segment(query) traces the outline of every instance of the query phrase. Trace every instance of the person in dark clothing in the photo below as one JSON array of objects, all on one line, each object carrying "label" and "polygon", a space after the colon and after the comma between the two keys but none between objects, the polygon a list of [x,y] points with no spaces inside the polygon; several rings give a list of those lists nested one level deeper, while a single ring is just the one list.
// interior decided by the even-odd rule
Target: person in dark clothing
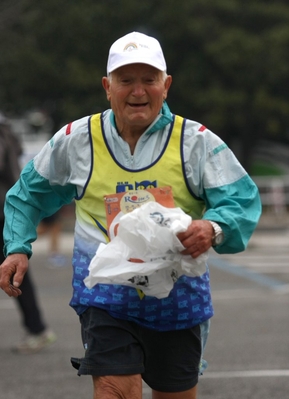
[{"label": "person in dark clothing", "polygon": [[[30,270],[24,277],[22,287],[22,294],[15,299],[22,318],[22,323],[27,332],[23,341],[15,345],[11,350],[21,353],[32,353],[40,350],[56,341],[56,334],[48,328],[43,318],[32,279]],[[5,259],[3,252],[4,243],[3,240],[4,216],[3,209],[6,193],[15,183],[19,176],[20,168],[18,159],[22,152],[22,148],[18,139],[11,131],[8,121],[4,115],[0,114],[0,232],[0,245],[1,249],[0,254],[0,265]]]}]

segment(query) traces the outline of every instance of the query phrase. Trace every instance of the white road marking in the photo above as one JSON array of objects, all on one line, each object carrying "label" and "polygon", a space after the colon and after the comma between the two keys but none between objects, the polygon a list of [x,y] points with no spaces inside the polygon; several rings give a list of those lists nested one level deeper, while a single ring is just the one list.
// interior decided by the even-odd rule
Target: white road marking
[{"label": "white road marking", "polygon": [[209,378],[218,379],[222,378],[226,379],[231,378],[248,378],[255,377],[253,378],[260,377],[288,377],[289,375],[289,370],[248,370],[244,371],[233,371],[211,372],[204,372],[204,375],[200,378]]}]

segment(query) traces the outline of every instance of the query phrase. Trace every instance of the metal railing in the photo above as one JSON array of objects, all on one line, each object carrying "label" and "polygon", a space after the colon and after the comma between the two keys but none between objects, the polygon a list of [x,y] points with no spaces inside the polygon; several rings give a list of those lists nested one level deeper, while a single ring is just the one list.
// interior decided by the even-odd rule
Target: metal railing
[{"label": "metal railing", "polygon": [[274,176],[266,177],[252,177],[252,178],[258,186],[264,211],[271,212],[279,215],[287,213],[289,210],[289,176]]}]

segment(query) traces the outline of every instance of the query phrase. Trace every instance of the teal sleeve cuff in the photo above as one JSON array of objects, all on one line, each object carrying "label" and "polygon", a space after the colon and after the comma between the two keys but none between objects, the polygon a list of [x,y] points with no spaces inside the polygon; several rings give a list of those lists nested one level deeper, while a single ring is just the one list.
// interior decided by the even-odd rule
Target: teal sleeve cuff
[{"label": "teal sleeve cuff", "polygon": [[6,245],[4,247],[4,254],[6,258],[9,255],[17,253],[26,254],[29,260],[32,255],[32,248],[31,244],[29,245],[19,245],[19,243],[11,241]]}]

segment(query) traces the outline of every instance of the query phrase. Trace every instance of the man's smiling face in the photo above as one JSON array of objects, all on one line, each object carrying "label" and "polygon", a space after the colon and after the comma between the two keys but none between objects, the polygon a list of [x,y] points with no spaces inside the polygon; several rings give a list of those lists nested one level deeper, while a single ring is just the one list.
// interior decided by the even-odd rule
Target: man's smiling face
[{"label": "man's smiling face", "polygon": [[125,131],[130,132],[136,131],[137,132],[144,131],[154,120],[157,116],[167,95],[171,82],[171,77],[166,75],[161,71],[149,65],[139,63],[124,66],[119,68],[112,72],[110,78],[103,78],[103,85],[106,91],[108,100],[110,101],[112,110],[114,111],[117,126],[120,133]]}]

